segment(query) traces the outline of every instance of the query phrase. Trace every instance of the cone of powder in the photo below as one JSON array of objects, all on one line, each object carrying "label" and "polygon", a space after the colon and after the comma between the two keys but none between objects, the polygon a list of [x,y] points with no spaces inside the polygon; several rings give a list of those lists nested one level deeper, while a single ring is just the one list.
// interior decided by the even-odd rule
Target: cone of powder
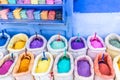
[{"label": "cone of powder", "polygon": [[13,11],[13,15],[15,19],[21,19],[20,10],[21,12],[22,8],[17,8]]},{"label": "cone of powder", "polygon": [[38,4],[38,0],[31,0],[31,4]]},{"label": "cone of powder", "polygon": [[0,75],[4,75],[8,72],[10,68],[13,63],[13,61],[12,60],[9,60],[5,61],[2,65],[1,67],[0,65]]},{"label": "cone of powder", "polygon": [[1,0],[1,4],[8,4],[8,0]]},{"label": "cone of powder", "polygon": [[17,4],[24,4],[24,0],[17,0]]},{"label": "cone of powder", "polygon": [[34,18],[34,13],[33,15],[34,11],[33,9],[29,9],[31,10],[27,10],[27,15],[28,19],[33,20]]},{"label": "cone of powder", "polygon": [[118,64],[118,65],[120,71],[120,59],[117,64]]},{"label": "cone of powder", "polygon": [[47,20],[48,18],[48,11],[42,11],[40,14],[41,19],[43,20]]},{"label": "cone of powder", "polygon": [[76,38],[75,40],[73,40],[71,41],[71,45],[72,49],[76,49],[74,50],[80,49],[85,47],[85,45],[82,39],[79,41],[78,42]]},{"label": "cone of powder", "polygon": [[62,4],[62,0],[55,0],[55,4]]},{"label": "cone of powder", "polygon": [[46,0],[46,4],[54,4],[54,0]]},{"label": "cone of powder", "polygon": [[10,9],[2,9],[4,10],[0,10],[0,15],[1,19],[8,19],[8,15],[7,17],[9,10]]},{"label": "cone of powder", "polygon": [[24,0],[24,4],[31,4],[31,1],[29,0]]},{"label": "cone of powder", "polygon": [[34,39],[30,44],[30,48],[38,48],[42,47],[44,42],[43,41],[42,39],[38,40],[40,39]]},{"label": "cone of powder", "polygon": [[9,11],[11,12],[8,12],[8,19],[14,19],[13,12]]},{"label": "cone of powder", "polygon": [[25,45],[25,43],[27,42],[21,40],[17,41],[14,45],[14,49],[22,49]]},{"label": "cone of powder", "polygon": [[34,15],[35,19],[40,19],[40,11],[34,11]]},{"label": "cone of powder", "polygon": [[49,21],[50,20],[54,20],[55,19],[55,15],[56,15],[55,11],[49,11],[48,16]]},{"label": "cone of powder", "polygon": [[16,4],[16,0],[8,0],[8,3],[11,4]]},{"label": "cone of powder", "polygon": [[[20,66],[18,71],[19,73],[28,71],[30,62],[30,59],[26,58],[23,58],[20,63]],[[24,56],[25,56],[25,55],[24,54]]]},{"label": "cone of powder", "polygon": [[111,45],[115,47],[120,48],[120,41],[116,39],[112,39],[109,41]]},{"label": "cone of powder", "polygon": [[65,73],[69,72],[70,68],[70,59],[68,58],[61,58],[58,63],[57,65],[58,71],[58,73]]},{"label": "cone of powder", "polygon": [[60,11],[56,11],[56,20],[62,20],[62,12]]},{"label": "cone of powder", "polygon": [[77,69],[78,73],[80,76],[89,77],[91,74],[90,69],[90,65],[88,61],[86,60],[81,60],[77,62]]},{"label": "cone of powder", "polygon": [[20,14],[22,19],[27,19],[27,17],[26,10],[21,10]]},{"label": "cone of powder", "polygon": [[36,73],[43,73],[47,72],[48,69],[50,65],[50,59],[46,60],[39,60],[38,63],[36,70]]},{"label": "cone of powder", "polygon": [[37,3],[42,4],[46,4],[46,0],[38,0],[39,2]]}]

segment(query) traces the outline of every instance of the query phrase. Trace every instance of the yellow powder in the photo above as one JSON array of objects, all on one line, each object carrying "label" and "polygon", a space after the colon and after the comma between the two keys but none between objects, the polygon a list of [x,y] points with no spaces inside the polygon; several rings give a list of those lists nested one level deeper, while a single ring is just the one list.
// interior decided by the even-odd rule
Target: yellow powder
[{"label": "yellow powder", "polygon": [[47,71],[50,65],[50,59],[46,60],[39,60],[38,63],[36,70],[36,73],[43,73]]},{"label": "yellow powder", "polygon": [[18,8],[14,10],[13,13],[15,19],[21,19],[20,10],[21,12],[22,8]]},{"label": "yellow powder", "polygon": [[24,41],[19,40],[21,41],[17,41],[14,46],[14,49],[22,49],[25,45],[26,42]]},{"label": "yellow powder", "polygon": [[8,1],[6,0],[0,0],[1,4],[8,4]]},{"label": "yellow powder", "polygon": [[118,63],[119,71],[120,69],[120,61],[119,59]]},{"label": "yellow powder", "polygon": [[28,59],[25,59],[21,60],[20,66],[18,72],[24,72],[28,71],[30,60]]}]

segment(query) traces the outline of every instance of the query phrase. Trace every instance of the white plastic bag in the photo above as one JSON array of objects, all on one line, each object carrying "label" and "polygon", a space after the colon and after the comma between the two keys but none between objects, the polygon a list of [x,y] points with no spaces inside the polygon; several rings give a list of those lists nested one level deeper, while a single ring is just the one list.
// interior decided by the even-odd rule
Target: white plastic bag
[{"label": "white plastic bag", "polygon": [[47,58],[50,58],[50,65],[48,69],[45,73],[36,73],[35,71],[39,60],[42,59],[43,56],[42,53],[37,56],[34,62],[34,67],[33,65],[32,73],[35,79],[36,80],[53,80],[53,76],[51,74],[52,69],[53,65],[53,57],[49,52],[45,52]]},{"label": "white plastic bag", "polygon": [[71,68],[69,72],[67,73],[58,73],[57,64],[60,58],[62,58],[64,55],[64,53],[59,54],[56,58],[54,64],[53,70],[54,76],[54,80],[73,80],[73,76],[74,64],[73,57],[70,53],[66,52],[68,53],[66,54],[70,59],[70,64]]},{"label": "white plastic bag", "polygon": [[[13,76],[12,77],[12,72],[15,65],[17,61],[18,57],[18,55],[14,55],[13,58],[14,56],[14,62],[9,69],[9,71],[4,75],[0,75],[0,80],[15,80]],[[7,60],[11,58],[11,54],[9,54],[4,57],[4,58],[0,60],[0,65],[1,65]]]},{"label": "white plastic bag", "polygon": [[43,46],[39,48],[30,48],[30,43],[34,40],[32,39],[36,38],[36,35],[32,35],[34,36],[31,36],[27,42],[26,46],[28,51],[32,52],[35,56],[39,55],[37,53],[39,52],[40,53],[44,51],[45,49],[46,51],[47,40],[45,39],[46,38],[41,35],[37,35],[37,37],[42,39],[43,41]]},{"label": "white plastic bag", "polygon": [[110,44],[109,40],[114,39],[116,39],[120,41],[120,36],[114,33],[112,33],[108,35],[105,39],[105,43],[107,48],[107,52],[109,53],[112,58],[113,58],[118,55],[120,54],[120,49],[116,47],[114,47],[114,46]]},{"label": "white plastic bag", "polygon": [[26,46],[27,39],[28,41],[28,36],[26,34],[20,33],[15,35],[14,35],[10,41],[7,48],[10,53],[20,54],[20,53],[24,52],[25,48],[25,46],[23,48],[21,49],[13,49],[14,44],[18,41],[21,40],[25,41],[25,44]]},{"label": "white plastic bag", "polygon": [[65,44],[65,47],[61,49],[53,49],[50,44],[59,37],[57,36],[59,35],[55,35],[53,36],[49,39],[49,40],[47,44],[47,48],[50,53],[55,57],[59,54],[59,53],[64,52],[65,48],[66,50],[68,46],[66,38],[60,35],[61,40],[63,40]]},{"label": "white plastic bag", "polygon": [[[88,56],[84,55],[82,55],[78,57],[75,59],[75,68],[74,72],[75,78],[74,80],[94,80],[94,68],[92,59]],[[80,76],[78,73],[77,62],[80,60],[87,60],[89,62],[90,66],[91,75],[88,77]]]},{"label": "white plastic bag", "polygon": [[78,57],[80,55],[86,55],[87,51],[87,47],[88,49],[87,44],[87,43],[85,39],[82,37],[80,38],[82,39],[85,46],[84,48],[78,49],[77,50],[73,49],[72,50],[71,43],[71,42],[77,38],[77,35],[76,37],[72,37],[69,41],[69,53],[70,51],[74,58]]},{"label": "white plastic bag", "polygon": [[118,64],[118,63],[120,60],[120,55],[119,55],[115,57],[113,61],[113,65],[115,72],[115,76],[116,74],[115,80],[120,80],[120,70]]},{"label": "white plastic bag", "polygon": [[94,60],[98,53],[103,52],[105,52],[106,48],[105,44],[103,40],[100,36],[96,35],[97,38],[99,39],[103,46],[102,48],[95,48],[92,46],[90,41],[92,37],[93,39],[94,35],[91,36],[89,36],[87,40],[88,48],[87,56],[88,55],[89,56]]}]

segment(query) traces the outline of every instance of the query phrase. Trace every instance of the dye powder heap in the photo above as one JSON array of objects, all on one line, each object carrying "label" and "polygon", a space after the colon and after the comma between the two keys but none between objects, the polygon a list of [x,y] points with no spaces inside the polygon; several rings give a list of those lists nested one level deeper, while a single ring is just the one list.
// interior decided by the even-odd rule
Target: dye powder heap
[{"label": "dye powder heap", "polygon": [[42,39],[35,38],[30,44],[30,48],[39,48],[43,46],[43,42],[44,43]]},{"label": "dye powder heap", "polygon": [[68,73],[70,71],[71,67],[70,63],[71,65],[70,60],[70,58],[61,58],[58,62],[57,66],[58,72],[59,73]]},{"label": "dye powder heap", "polygon": [[12,64],[13,64],[13,60],[8,60],[4,62],[0,68],[0,75],[2,75],[6,74],[9,70]]},{"label": "dye powder heap", "polygon": [[85,47],[84,43],[82,39],[80,40],[75,39],[75,40],[72,41],[71,44],[72,49],[76,49],[74,50],[80,49]]},{"label": "dye powder heap", "polygon": [[119,48],[120,48],[120,41],[116,39],[113,39],[109,40],[109,43],[113,46]]},{"label": "dye powder heap", "polygon": [[25,45],[26,41],[25,41],[20,40],[16,42],[13,47],[15,49],[22,49]]},{"label": "dye powder heap", "polygon": [[5,45],[8,38],[3,36],[1,37],[0,38],[0,46],[1,46]]},{"label": "dye powder heap", "polygon": [[19,72],[24,72],[28,71],[30,62],[30,59],[24,57],[21,61],[20,64],[18,72],[21,73]]},{"label": "dye powder heap", "polygon": [[91,75],[90,66],[89,62],[86,60],[79,60],[77,63],[77,69],[78,73],[80,76],[89,77]]},{"label": "dye powder heap", "polygon": [[39,60],[36,68],[36,73],[45,73],[49,68],[51,59],[50,61],[49,57],[48,60]]},{"label": "dye powder heap", "polygon": [[99,39],[93,39],[90,41],[92,46],[95,48],[102,48],[103,46],[103,45]]},{"label": "dye powder heap", "polygon": [[99,69],[101,73],[101,74],[106,75],[110,75],[111,73],[110,74],[110,69],[106,61],[102,60],[101,62],[100,59],[98,65],[99,63]]},{"label": "dye powder heap", "polygon": [[120,71],[120,59],[117,63],[119,68]]},{"label": "dye powder heap", "polygon": [[61,40],[59,41],[56,40],[54,41],[50,44],[53,49],[61,49],[65,47],[65,45],[64,41]]}]

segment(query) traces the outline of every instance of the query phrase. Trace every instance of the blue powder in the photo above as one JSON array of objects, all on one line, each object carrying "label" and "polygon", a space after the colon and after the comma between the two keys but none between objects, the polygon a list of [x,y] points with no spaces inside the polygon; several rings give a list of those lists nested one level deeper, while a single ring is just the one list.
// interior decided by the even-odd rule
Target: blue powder
[{"label": "blue powder", "polygon": [[4,46],[5,45],[8,38],[6,37],[0,37],[0,46]]},{"label": "blue powder", "polygon": [[65,73],[69,72],[71,67],[70,64],[70,58],[61,58],[58,62],[57,66],[58,72],[59,73]]}]

